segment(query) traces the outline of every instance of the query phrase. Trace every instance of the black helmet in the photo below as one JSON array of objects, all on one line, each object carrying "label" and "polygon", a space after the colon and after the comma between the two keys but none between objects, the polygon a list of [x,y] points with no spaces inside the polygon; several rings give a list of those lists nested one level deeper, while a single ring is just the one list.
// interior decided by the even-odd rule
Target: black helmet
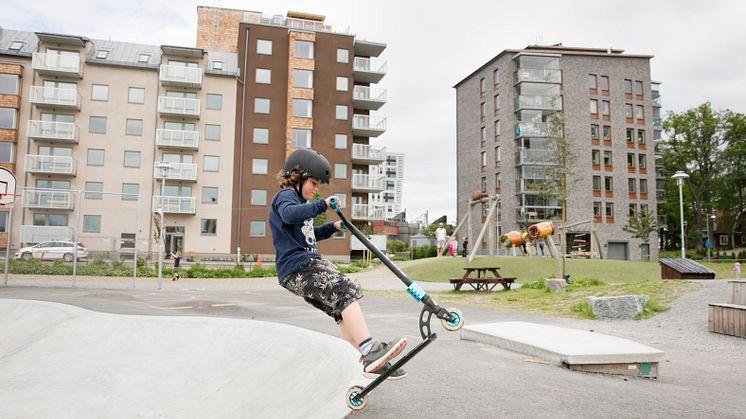
[{"label": "black helmet", "polygon": [[322,183],[329,183],[331,170],[330,164],[326,158],[318,152],[311,149],[301,148],[290,154],[286,161],[284,168],[285,175],[289,176],[293,169],[298,169],[304,178],[309,177],[317,178]]}]

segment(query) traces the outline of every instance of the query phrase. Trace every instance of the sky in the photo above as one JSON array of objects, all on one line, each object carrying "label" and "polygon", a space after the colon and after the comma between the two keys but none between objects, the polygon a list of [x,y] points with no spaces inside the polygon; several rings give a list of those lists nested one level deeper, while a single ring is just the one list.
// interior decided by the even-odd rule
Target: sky
[{"label": "sky", "polygon": [[388,44],[380,58],[387,61],[387,74],[378,86],[387,89],[388,101],[376,114],[387,118],[387,132],[370,143],[406,155],[402,205],[410,220],[428,211],[430,222],[445,214],[451,223],[456,222],[456,117],[454,85],[505,49],[518,49],[528,45],[562,43],[567,46],[625,49],[626,53],[655,55],[651,62],[651,79],[661,81],[663,112],[681,112],[710,100],[714,109],[727,109],[746,114],[746,57],[744,53],[746,1],[661,0],[592,1],[538,0],[523,2],[495,0],[483,1],[438,2],[421,0],[260,1],[216,0],[135,0],[120,1],[0,0],[0,27],[19,30],[49,32],[156,45],[195,46],[198,5],[260,11],[266,15],[284,14],[291,10],[324,15],[328,24],[347,25],[358,38]]}]

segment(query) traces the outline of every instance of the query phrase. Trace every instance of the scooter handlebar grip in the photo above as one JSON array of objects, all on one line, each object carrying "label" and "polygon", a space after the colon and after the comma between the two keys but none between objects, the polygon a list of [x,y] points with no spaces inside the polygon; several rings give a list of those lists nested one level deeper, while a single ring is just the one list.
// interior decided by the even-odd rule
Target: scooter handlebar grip
[{"label": "scooter handlebar grip", "polygon": [[329,200],[330,205],[332,209],[337,209],[339,204],[339,202],[337,198],[335,197],[331,197]]}]

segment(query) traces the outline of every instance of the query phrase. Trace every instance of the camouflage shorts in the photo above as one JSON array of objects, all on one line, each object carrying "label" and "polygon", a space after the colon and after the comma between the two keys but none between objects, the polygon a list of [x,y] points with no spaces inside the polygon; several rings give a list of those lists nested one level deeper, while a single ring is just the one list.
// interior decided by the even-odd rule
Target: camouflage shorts
[{"label": "camouflage shorts", "polygon": [[306,302],[326,313],[338,322],[342,321],[341,312],[354,302],[362,298],[359,282],[340,273],[332,263],[327,260],[319,258],[313,258],[303,263],[299,270],[287,276],[281,281],[281,285],[291,292],[304,298]]}]

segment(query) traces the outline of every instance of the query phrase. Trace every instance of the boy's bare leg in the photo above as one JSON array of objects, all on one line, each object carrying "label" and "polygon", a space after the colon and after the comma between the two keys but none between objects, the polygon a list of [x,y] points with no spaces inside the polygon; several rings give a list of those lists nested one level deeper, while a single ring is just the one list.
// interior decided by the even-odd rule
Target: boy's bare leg
[{"label": "boy's bare leg", "polygon": [[341,313],[343,320],[339,323],[342,333],[345,338],[355,349],[359,350],[359,344],[371,336],[360,306],[359,302],[355,301],[346,308]]}]

